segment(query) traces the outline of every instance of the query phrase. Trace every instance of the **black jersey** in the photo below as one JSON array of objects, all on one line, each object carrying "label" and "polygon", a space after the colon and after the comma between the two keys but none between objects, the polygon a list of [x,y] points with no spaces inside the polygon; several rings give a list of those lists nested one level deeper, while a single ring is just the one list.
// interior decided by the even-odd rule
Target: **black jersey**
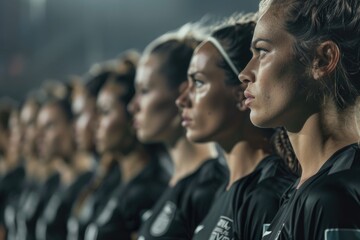
[{"label": "black jersey", "polygon": [[141,227],[138,235],[140,240],[159,239],[191,239],[196,226],[200,223],[207,213],[213,201],[214,196],[218,189],[228,177],[228,173],[224,166],[220,164],[218,159],[213,159],[205,162],[193,173],[179,181],[174,187],[169,187],[156,204],[147,218]]},{"label": "black jersey", "polygon": [[110,240],[115,239],[130,240],[133,233],[137,232],[140,226],[142,214],[152,208],[152,207],[167,187],[170,176],[160,165],[158,161],[154,159],[135,177],[127,183],[119,186],[114,195],[107,203],[102,210],[98,212],[94,218],[94,220],[88,227],[85,234],[85,240]]},{"label": "black jersey", "polygon": [[16,233],[15,223],[16,221],[16,214],[18,202],[21,194],[22,189],[24,185],[25,175],[25,170],[23,166],[17,166],[17,167],[8,172],[1,180],[0,185],[0,224],[4,225],[6,229],[6,239],[15,239]]},{"label": "black jersey", "polygon": [[20,196],[16,213],[16,220],[14,228],[16,229],[16,239],[25,239],[23,240],[31,239],[35,239],[35,236],[30,237],[31,234],[27,234],[27,227],[26,223],[30,223],[31,216],[29,215],[33,215],[32,209],[36,208],[39,201],[39,195],[41,191],[41,183],[35,179],[31,178],[27,178],[22,192]]},{"label": "black jersey", "polygon": [[[272,155],[263,159],[258,165],[252,173],[234,182],[230,188],[226,190],[227,184],[223,186],[205,219],[199,224],[195,230],[193,239],[205,240],[212,239],[247,239],[252,240],[261,239],[262,233],[258,228],[271,221],[274,216],[279,205],[279,200],[282,194],[291,184],[295,178],[290,172],[282,159],[274,155]],[[268,191],[265,185],[270,185],[271,187]],[[264,190],[267,194],[263,194]]]},{"label": "black jersey", "polygon": [[43,240],[47,239],[52,240],[61,240],[66,239],[67,233],[67,221],[69,217],[73,204],[79,193],[87,183],[88,184],[93,174],[92,172],[85,172],[78,177],[72,184],[66,187],[64,186],[59,188],[51,197],[45,207],[41,217],[38,219],[36,229],[36,240]]},{"label": "black jersey", "polygon": [[25,170],[23,166],[19,166],[5,174],[0,180],[0,224],[4,224],[5,218],[5,211],[6,205],[16,198],[21,194],[21,190],[24,182],[25,176]]},{"label": "black jersey", "polygon": [[297,182],[285,194],[283,200],[283,204],[270,226],[265,232],[263,236],[263,240],[351,240],[360,240],[360,150],[357,144],[353,144],[343,148],[336,152],[321,168],[317,173],[306,181],[296,190]]},{"label": "black jersey", "polygon": [[[84,239],[85,231],[88,225],[92,220],[98,210],[108,202],[114,191],[120,185],[121,181],[121,175],[119,167],[115,161],[109,172],[101,182],[97,188],[93,191],[91,195],[87,196],[85,200],[79,209],[76,204],[73,206],[72,213],[67,222],[67,239],[70,240]],[[91,182],[82,192],[90,191],[89,186],[92,186]],[[76,200],[78,201],[84,199],[79,199],[82,195]],[[95,178],[91,180],[93,182]]]},{"label": "black jersey", "polygon": [[36,239],[35,235],[36,223],[38,219],[41,215],[47,203],[53,194],[58,188],[60,185],[60,177],[58,173],[55,173],[48,178],[42,185],[38,185],[37,188],[33,189],[27,197],[24,203],[24,208],[21,216],[18,220],[19,225],[18,234],[23,237],[22,239],[31,240]]}]

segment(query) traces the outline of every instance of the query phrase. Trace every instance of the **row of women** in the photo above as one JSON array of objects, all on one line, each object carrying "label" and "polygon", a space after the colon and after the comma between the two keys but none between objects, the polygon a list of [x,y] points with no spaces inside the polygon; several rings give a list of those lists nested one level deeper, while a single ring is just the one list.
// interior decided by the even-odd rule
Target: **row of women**
[{"label": "row of women", "polygon": [[28,97],[17,113],[2,115],[2,131],[10,128],[9,141],[2,140],[2,149],[6,156],[20,155],[20,162],[7,157],[1,181],[1,231],[3,239],[86,239],[129,239],[148,240],[152,239],[251,240],[360,240],[360,152],[359,148],[360,40],[360,0],[262,0],[258,14],[238,14],[222,22],[205,27],[198,24],[186,24],[178,30],[163,35],[151,42],[140,56],[130,52],[124,54],[116,61],[89,72],[84,83],[79,82],[60,87],[42,88],[47,93],[41,97]]}]

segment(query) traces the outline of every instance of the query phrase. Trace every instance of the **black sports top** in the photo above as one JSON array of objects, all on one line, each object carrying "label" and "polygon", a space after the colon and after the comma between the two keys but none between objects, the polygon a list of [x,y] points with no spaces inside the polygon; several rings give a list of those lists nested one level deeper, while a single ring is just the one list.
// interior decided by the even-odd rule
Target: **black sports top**
[{"label": "black sports top", "polygon": [[138,231],[141,223],[141,215],[152,207],[167,187],[170,176],[160,164],[157,159],[153,159],[137,176],[125,184],[121,184],[110,199],[102,209],[94,216],[94,220],[88,227],[85,234],[85,240],[110,240],[115,239],[130,240],[132,234]]},{"label": "black sports top", "polygon": [[212,159],[205,162],[194,172],[181,180],[173,187],[169,187],[156,204],[150,213],[144,215],[145,218],[148,217],[140,228],[138,240],[161,239],[191,239],[194,231],[196,227],[206,215],[213,201],[214,196],[218,189],[228,177],[228,173],[224,166],[220,163],[218,159]]},{"label": "black sports top", "polygon": [[295,178],[290,172],[282,159],[274,155],[270,155],[261,161],[252,173],[234,182],[230,188],[226,191],[226,185],[222,186],[222,191],[217,198],[207,216],[196,228],[193,239],[205,240],[212,239],[250,239],[252,240],[261,239],[263,225],[270,222],[275,215],[279,205],[279,200],[282,194],[293,182]]},{"label": "black sports top", "polygon": [[67,221],[69,217],[74,203],[79,194],[86,184],[88,184],[90,180],[93,175],[93,172],[84,172],[76,178],[74,182],[68,186],[63,186],[58,189],[51,197],[46,205],[42,214],[40,218],[38,219],[36,227],[36,239],[39,240],[62,240],[66,239],[67,233]]},{"label": "black sports top", "polygon": [[284,196],[282,205],[274,220],[264,234],[263,240],[356,240],[360,238],[360,150],[357,144],[352,144],[341,149],[334,154],[321,168],[317,173],[306,181],[296,190],[297,182],[288,190]]}]

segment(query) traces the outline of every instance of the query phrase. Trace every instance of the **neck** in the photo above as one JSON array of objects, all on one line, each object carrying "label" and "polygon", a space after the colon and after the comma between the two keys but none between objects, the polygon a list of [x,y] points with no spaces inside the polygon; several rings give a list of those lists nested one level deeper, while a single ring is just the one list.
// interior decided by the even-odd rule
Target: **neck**
[{"label": "neck", "polygon": [[288,130],[288,134],[293,148],[301,166],[302,172],[298,187],[309,178],[317,173],[326,161],[339,149],[357,141],[357,139],[355,119],[351,118],[349,114],[353,114],[353,112],[348,109],[346,114],[345,112],[339,113],[331,107],[324,107],[322,111],[317,112],[308,117],[299,131],[293,132]]},{"label": "neck", "polygon": [[78,175],[92,170],[93,166],[94,158],[94,153],[93,153],[89,151],[79,151],[75,153],[73,158],[72,167],[76,172]]},{"label": "neck", "polygon": [[265,148],[260,143],[261,141],[254,142],[246,141],[241,141],[236,143],[231,150],[225,153],[225,155],[229,169],[230,173],[230,177],[227,189],[231,187],[234,182],[240,179],[254,171],[256,167],[265,157],[269,155],[269,152],[265,150]]},{"label": "neck", "polygon": [[60,158],[54,158],[51,162],[49,168],[48,176],[50,176],[56,172],[60,174],[61,182],[65,185],[69,185],[67,184],[71,183],[75,176],[74,175],[72,170],[69,166],[64,159]]},{"label": "neck", "polygon": [[234,182],[253,172],[258,164],[267,156],[272,152],[269,140],[264,136],[264,130],[256,127],[252,124],[248,116],[248,112],[244,113],[240,113],[243,114],[237,118],[240,120],[233,124],[229,131],[221,135],[224,136],[216,140],[225,152],[225,156],[230,174],[227,189],[228,189],[232,186]]},{"label": "neck", "polygon": [[117,158],[119,165],[121,173],[122,183],[126,183],[128,182],[139,174],[146,166],[149,162],[150,160],[151,162],[150,157],[143,147],[142,146],[138,146],[137,148],[125,155],[118,155]]},{"label": "neck", "polygon": [[33,157],[29,157],[26,159],[25,166],[26,170],[26,174],[28,178],[32,179],[36,178],[37,171],[41,172],[41,170],[36,168],[41,168],[42,165],[38,163],[37,159]]},{"label": "neck", "polygon": [[211,158],[217,157],[217,152],[213,143],[199,144],[195,144],[188,141],[185,136],[181,136],[173,145],[167,145],[168,152],[169,152],[172,160],[174,164],[174,172],[172,177],[170,181],[170,186],[174,186],[178,181],[195,171],[201,164]]}]

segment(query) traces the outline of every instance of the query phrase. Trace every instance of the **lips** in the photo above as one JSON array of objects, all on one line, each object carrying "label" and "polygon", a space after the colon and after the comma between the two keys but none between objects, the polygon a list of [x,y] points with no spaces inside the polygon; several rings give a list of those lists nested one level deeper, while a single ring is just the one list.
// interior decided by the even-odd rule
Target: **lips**
[{"label": "lips", "polygon": [[140,125],[140,121],[136,118],[134,116],[133,120],[132,125],[134,129],[139,129]]},{"label": "lips", "polygon": [[134,127],[132,128],[138,129],[139,128],[139,124],[138,121],[134,120],[132,126]]},{"label": "lips", "polygon": [[182,123],[181,121],[182,126],[186,128],[187,127],[189,127],[192,120],[191,118],[186,115],[183,114],[182,117]]},{"label": "lips", "polygon": [[246,99],[245,101],[245,105],[248,107],[250,107],[251,104],[255,98],[247,89],[244,93]]}]

